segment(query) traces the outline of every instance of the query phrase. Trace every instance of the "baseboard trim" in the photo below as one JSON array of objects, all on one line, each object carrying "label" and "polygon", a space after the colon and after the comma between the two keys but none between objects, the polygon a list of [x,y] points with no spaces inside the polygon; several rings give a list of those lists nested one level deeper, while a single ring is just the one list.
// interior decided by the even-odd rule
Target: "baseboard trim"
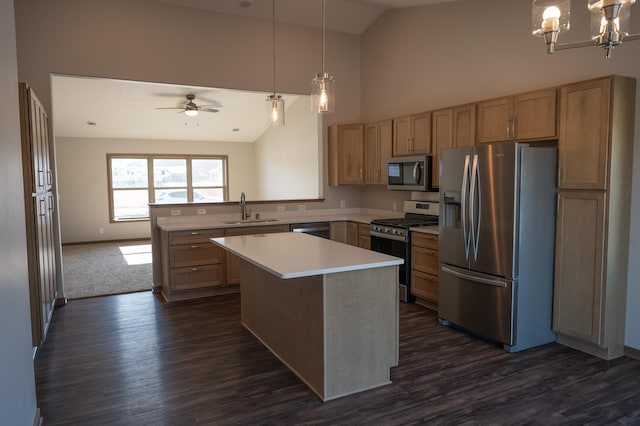
[{"label": "baseboard trim", "polygon": [[41,408],[37,407],[33,423],[33,426],[43,426],[44,424],[44,420],[41,415],[40,413],[40,409]]},{"label": "baseboard trim", "polygon": [[123,243],[128,242],[149,241],[150,243],[150,237],[148,238],[141,238],[127,239],[105,240],[89,241],[79,242],[63,243],[62,246],[86,245],[90,244],[109,243]]},{"label": "baseboard trim", "polygon": [[630,358],[637,359],[635,360],[640,360],[640,350],[626,346],[624,348],[624,355]]}]

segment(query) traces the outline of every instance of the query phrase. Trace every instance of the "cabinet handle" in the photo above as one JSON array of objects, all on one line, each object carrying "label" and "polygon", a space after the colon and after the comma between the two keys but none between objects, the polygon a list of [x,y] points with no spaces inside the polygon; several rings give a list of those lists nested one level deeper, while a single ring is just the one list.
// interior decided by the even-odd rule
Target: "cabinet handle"
[{"label": "cabinet handle", "polygon": [[507,139],[510,139],[511,137],[511,119],[509,119],[506,127]]},{"label": "cabinet handle", "polygon": [[517,120],[515,117],[512,121],[512,138],[514,138],[515,140],[517,133]]},{"label": "cabinet handle", "polygon": [[196,236],[194,235],[199,235],[202,233],[200,232],[191,232],[190,235]]},{"label": "cabinet handle", "polygon": [[48,196],[49,206],[49,210],[52,211],[53,211],[54,208],[53,197],[54,196],[50,195]]},{"label": "cabinet handle", "polygon": [[40,199],[39,201],[40,207],[40,211],[39,216],[43,217],[46,216],[46,210],[45,201],[44,199]]},{"label": "cabinet handle", "polygon": [[38,170],[37,174],[38,176],[38,187],[42,187],[45,185],[43,184],[44,178],[44,173],[42,170]]},{"label": "cabinet handle", "polygon": [[52,173],[50,169],[48,172],[47,170],[47,185],[51,186],[52,184]]},{"label": "cabinet handle", "polygon": [[192,249],[196,249],[202,247],[199,245],[193,245],[189,247]]},{"label": "cabinet handle", "polygon": [[200,271],[201,268],[196,267],[191,269],[192,272],[196,272]]}]

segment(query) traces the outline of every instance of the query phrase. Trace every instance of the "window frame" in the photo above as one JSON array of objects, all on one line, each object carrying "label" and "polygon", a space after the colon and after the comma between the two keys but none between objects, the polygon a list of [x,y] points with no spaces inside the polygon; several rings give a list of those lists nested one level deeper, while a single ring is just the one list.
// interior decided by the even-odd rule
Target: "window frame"
[{"label": "window frame", "polygon": [[[147,162],[147,178],[148,204],[156,204],[155,199],[156,190],[162,190],[167,188],[160,188],[156,189],[154,175],[153,159],[169,159],[186,160],[187,203],[193,203],[193,197],[194,189],[214,189],[221,188],[223,193],[223,203],[228,201],[229,184],[228,155],[159,154],[119,154],[107,153],[107,168],[109,219],[109,223],[124,223],[142,221],[149,221],[151,217],[116,219],[114,209],[114,190],[120,190],[128,188],[114,188],[112,178],[112,159],[145,159]],[[192,176],[192,159],[218,160],[222,160],[223,172],[223,186],[194,187]],[[129,188],[132,190],[139,190],[145,188]],[[186,204],[184,203],[173,203],[176,204]],[[206,203],[197,203],[200,204],[208,204]]]}]

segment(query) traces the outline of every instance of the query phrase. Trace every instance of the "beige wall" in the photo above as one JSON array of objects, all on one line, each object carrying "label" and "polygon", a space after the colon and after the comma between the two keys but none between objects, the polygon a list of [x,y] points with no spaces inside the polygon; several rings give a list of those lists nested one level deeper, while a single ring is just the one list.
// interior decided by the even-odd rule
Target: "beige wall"
[{"label": "beige wall", "polygon": [[256,170],[258,190],[255,200],[284,199],[292,200],[320,198],[321,190],[318,186],[319,166],[321,151],[318,146],[319,119],[317,114],[310,112],[309,97],[299,97],[293,104],[287,107],[285,117],[285,126],[269,128],[255,143],[256,147]]},{"label": "beige wall", "polygon": [[[62,243],[139,238],[148,238],[150,234],[149,221],[137,222],[109,223],[107,154],[183,154],[206,155],[228,155],[230,193],[239,194],[244,190],[247,194],[256,193],[254,166],[254,143],[234,143],[191,141],[107,139],[60,138],[56,139],[59,206]],[[101,227],[105,233],[98,233]]]},{"label": "beige wall", "polygon": [[[59,0],[52,2],[37,0],[20,0],[16,5],[16,21],[20,80],[31,83],[46,108],[51,109],[50,73],[112,78],[266,91],[273,90],[271,60],[271,22],[218,14],[146,0],[131,1],[127,0]],[[320,47],[321,30],[278,23],[276,31],[277,65],[277,92],[307,94],[310,90],[310,81],[321,65]],[[355,121],[360,118],[360,37],[343,33],[327,32],[327,68],[337,76],[336,89],[340,97],[335,112],[325,117],[325,126],[334,122]],[[340,200],[345,199],[352,205],[359,204],[359,190],[350,188],[327,189],[324,182],[324,203],[315,207],[337,208]],[[186,44],[184,35],[187,28],[194,34]],[[323,157],[326,156],[326,129],[323,133]]]},{"label": "beige wall", "polygon": [[0,85],[0,174],[0,194],[2,201],[0,205],[0,337],[1,344],[0,355],[0,423],[10,425],[28,425],[37,424],[36,419],[37,407],[31,343],[31,324],[29,300],[29,287],[27,267],[27,256],[20,134],[20,125],[18,107],[18,79],[14,21],[13,0],[0,0]]},{"label": "beige wall", "polygon": [[[558,52],[547,56],[543,40],[530,35],[531,2],[523,0],[463,0],[429,7],[391,11],[383,14],[361,37],[361,91],[362,118],[367,122],[414,112],[424,111],[602,76],[616,74],[640,78],[640,41],[630,41],[615,49],[612,59],[605,60],[603,50],[593,47]],[[637,219],[640,215],[640,96],[636,95],[636,123],[632,196],[632,218],[630,239],[626,344],[640,349],[640,312],[637,308],[640,301],[640,224]],[[571,31],[561,35],[561,41],[568,42],[589,39],[589,16],[585,1],[573,2]],[[363,206],[385,208],[390,200],[379,189],[365,189],[362,195]],[[632,32],[640,33],[640,6],[632,6]]]}]

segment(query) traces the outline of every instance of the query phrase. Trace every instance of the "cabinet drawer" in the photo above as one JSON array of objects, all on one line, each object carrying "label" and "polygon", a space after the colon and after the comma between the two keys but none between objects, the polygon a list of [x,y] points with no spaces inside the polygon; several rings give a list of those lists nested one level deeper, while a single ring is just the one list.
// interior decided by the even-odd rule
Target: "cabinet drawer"
[{"label": "cabinet drawer", "polygon": [[437,276],[439,267],[438,260],[438,250],[428,249],[413,245],[411,251],[411,268],[420,271]]},{"label": "cabinet drawer", "polygon": [[209,238],[215,238],[224,236],[224,230],[220,229],[205,229],[203,230],[177,231],[169,233],[169,245],[204,243],[210,243]]},{"label": "cabinet drawer", "polygon": [[170,247],[170,268],[205,265],[218,264],[223,262],[224,253],[222,249],[210,242],[195,244],[174,245]]},{"label": "cabinet drawer", "polygon": [[220,286],[224,285],[224,264],[218,264],[216,265],[208,265],[196,267],[180,268],[175,268],[171,269],[171,290],[186,290]]},{"label": "cabinet drawer", "polygon": [[431,274],[420,272],[421,271],[411,270],[411,293],[416,296],[433,302],[438,302],[438,277]]},{"label": "cabinet drawer", "polygon": [[412,240],[412,245],[416,246],[438,250],[439,246],[438,245],[438,235],[421,233],[417,232],[412,232],[411,236]]}]

